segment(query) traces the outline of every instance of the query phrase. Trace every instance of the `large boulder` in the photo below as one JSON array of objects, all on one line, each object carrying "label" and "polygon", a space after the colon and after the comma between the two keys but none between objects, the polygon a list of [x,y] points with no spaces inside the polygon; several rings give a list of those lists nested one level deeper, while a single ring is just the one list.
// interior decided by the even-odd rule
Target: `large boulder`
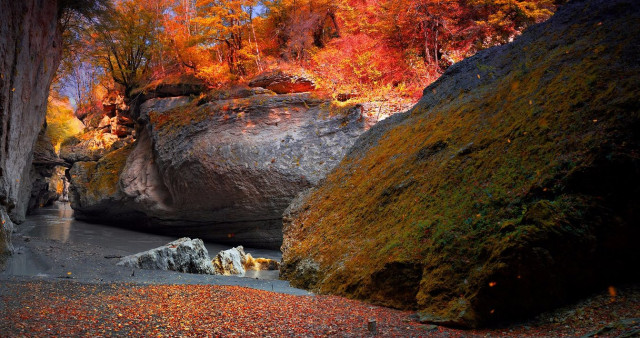
[{"label": "large boulder", "polygon": [[472,327],[530,315],[623,280],[640,280],[640,246],[636,245],[640,234],[640,161],[638,156],[640,121],[640,63],[638,59],[640,36],[640,2],[632,0],[575,0],[565,5],[547,22],[532,27],[512,43],[484,51],[449,68],[441,78],[426,89],[420,102],[407,113],[391,116],[362,135],[338,167],[319,186],[296,201],[286,216],[281,275],[294,285],[401,308],[418,309],[426,322]]},{"label": "large boulder", "polygon": [[136,211],[128,204],[119,184],[120,174],[126,165],[129,154],[133,151],[132,146],[128,146],[109,153],[98,161],[80,161],[75,163],[70,170],[70,191],[69,196],[72,208],[78,208],[83,205],[83,215],[75,215],[80,219],[84,216],[90,219],[100,217],[112,210],[117,210],[117,214],[111,214],[104,218],[105,222],[110,221],[114,223],[119,222],[115,215],[128,215],[122,217],[121,222],[136,219],[133,215],[137,215]]},{"label": "large boulder", "polygon": [[136,254],[124,257],[116,264],[120,266],[156,270],[171,270],[185,273],[206,274],[216,274],[209,256],[208,252],[201,239],[192,239],[184,237],[163,246]]},{"label": "large boulder", "polygon": [[58,21],[59,15],[63,10],[57,1],[44,1],[27,0],[23,1],[0,1],[0,255],[10,249],[10,234],[14,224],[8,215],[22,217],[22,213],[12,213],[20,200],[19,194],[30,191],[21,188],[28,176],[31,166],[31,153],[44,120],[49,87],[61,58],[62,46],[61,31]]},{"label": "large boulder", "polygon": [[274,92],[278,94],[297,93],[313,91],[315,88],[315,84],[313,80],[303,76],[288,74],[281,71],[273,71],[271,72],[267,72],[259,75],[250,81],[248,85],[251,87],[260,87]]},{"label": "large boulder", "polygon": [[[169,234],[188,235],[225,243],[274,248],[278,248],[282,241],[282,213],[292,199],[300,192],[316,184],[335,166],[360,134],[370,126],[371,121],[362,115],[360,105],[335,106],[306,94],[275,95],[267,93],[245,97],[217,99],[218,95],[211,96],[212,101],[200,100],[176,107],[172,98],[163,99],[171,102],[155,101],[144,109],[149,121],[140,134],[138,141],[123,165],[111,163],[120,170],[113,173],[117,178],[106,195],[92,190],[101,189],[103,178],[94,177],[99,171],[85,163],[74,167],[72,205],[78,218],[93,221],[118,223],[133,227]],[[98,161],[98,167],[108,168],[110,159],[120,163],[115,157]]]}]

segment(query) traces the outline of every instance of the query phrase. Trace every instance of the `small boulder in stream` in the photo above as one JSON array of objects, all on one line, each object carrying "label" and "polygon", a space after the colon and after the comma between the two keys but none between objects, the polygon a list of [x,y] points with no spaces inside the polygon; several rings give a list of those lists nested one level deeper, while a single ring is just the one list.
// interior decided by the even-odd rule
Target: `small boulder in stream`
[{"label": "small boulder in stream", "polygon": [[217,274],[226,275],[241,275],[245,273],[245,270],[243,265],[243,261],[246,254],[245,253],[242,246],[238,246],[228,250],[220,251],[217,255],[213,260],[212,263]]},{"label": "small boulder in stream", "polygon": [[116,265],[137,268],[159,270],[169,270],[187,273],[208,274],[216,274],[208,253],[201,239],[192,239],[184,237],[160,247],[136,254],[124,257]]},{"label": "small boulder in stream", "polygon": [[279,270],[279,262],[271,259],[261,258],[253,258],[250,253],[245,253],[243,246],[239,246],[228,250],[220,251],[213,260],[212,263],[217,274],[226,275],[243,275],[248,270]]}]

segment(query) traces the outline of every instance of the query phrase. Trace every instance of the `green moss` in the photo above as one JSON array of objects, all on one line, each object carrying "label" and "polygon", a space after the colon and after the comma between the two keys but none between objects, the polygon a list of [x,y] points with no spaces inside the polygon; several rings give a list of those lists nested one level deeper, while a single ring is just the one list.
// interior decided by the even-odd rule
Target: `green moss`
[{"label": "green moss", "polygon": [[[488,286],[491,280],[519,267],[517,252],[527,252],[535,242],[558,249],[562,242],[579,243],[586,229],[581,226],[592,205],[572,196],[568,185],[575,174],[586,168],[591,168],[613,136],[624,139],[631,132],[629,128],[640,119],[639,102],[640,75],[638,68],[612,65],[613,60],[620,60],[623,47],[634,45],[640,26],[622,33],[611,27],[586,34],[582,29],[565,31],[567,44],[550,48],[550,40],[540,38],[528,47],[528,57],[504,77],[451,100],[444,100],[428,110],[416,109],[408,120],[389,131],[364,156],[346,158],[308,200],[295,222],[297,242],[286,251],[285,259],[313,258],[321,266],[315,290],[374,300],[376,291],[368,281],[389,262],[417,262],[425,268],[416,303],[425,312],[448,318],[458,317],[472,325],[501,316],[508,318],[513,294],[524,297],[515,275],[500,281],[511,293],[502,294],[505,305],[498,309],[497,300],[487,300],[497,289]],[[388,189],[402,184],[410,176],[414,183],[401,190]],[[478,65],[481,77],[494,72],[491,67]],[[543,300],[530,300],[533,310]],[[526,276],[547,285],[540,276]],[[485,304],[494,304],[497,308],[485,309]]]},{"label": "green moss", "polygon": [[118,183],[122,172],[126,164],[127,159],[133,148],[132,144],[109,153],[97,162],[81,162],[77,164],[84,166],[84,172],[86,172],[88,180],[87,185],[87,194],[96,200],[104,198],[106,196],[112,196],[118,192]]}]

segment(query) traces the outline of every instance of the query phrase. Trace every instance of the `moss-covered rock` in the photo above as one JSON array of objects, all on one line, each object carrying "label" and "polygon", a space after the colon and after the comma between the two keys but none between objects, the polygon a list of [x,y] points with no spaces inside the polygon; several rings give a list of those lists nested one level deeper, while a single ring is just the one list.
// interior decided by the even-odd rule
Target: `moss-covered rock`
[{"label": "moss-covered rock", "polygon": [[[509,45],[489,49],[451,67],[437,82],[425,89],[423,99],[409,112],[391,117],[364,134],[327,180],[287,215],[284,235],[282,275],[295,285],[402,308],[418,308],[425,321],[471,327],[528,315],[578,297],[600,286],[627,278],[639,278],[638,266],[640,254],[637,243],[640,220],[640,161],[638,157],[640,121],[640,65],[638,58],[640,39],[640,2],[589,0],[570,2],[547,22],[533,27]],[[317,264],[312,280],[300,272],[300,261]]]},{"label": "moss-covered rock", "polygon": [[[97,162],[91,161],[83,161],[74,163],[70,171],[71,180],[70,193],[70,200],[72,208],[82,211],[77,213],[76,217],[80,219],[93,220],[92,216],[97,215],[103,215],[110,210],[118,210],[117,217],[121,217],[122,223],[130,222],[133,219],[124,216],[128,213],[135,213],[126,203],[120,182],[120,177],[127,163],[127,159],[133,148],[132,144],[119,149],[111,152],[103,157]],[[105,218],[105,221],[117,223],[119,219],[113,219]]]}]

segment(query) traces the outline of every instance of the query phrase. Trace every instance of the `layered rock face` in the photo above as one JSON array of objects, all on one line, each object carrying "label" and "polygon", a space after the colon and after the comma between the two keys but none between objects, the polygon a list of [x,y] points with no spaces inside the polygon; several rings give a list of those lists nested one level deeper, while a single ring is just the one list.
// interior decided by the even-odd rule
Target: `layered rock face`
[{"label": "layered rock face", "polygon": [[108,155],[95,164],[78,162],[72,170],[72,204],[78,218],[94,221],[115,223],[175,235],[188,235],[220,242],[272,248],[278,248],[282,240],[282,213],[292,199],[301,191],[314,185],[334,167],[358,137],[369,125],[359,106],[337,107],[306,94],[277,95],[263,90],[240,90],[226,95],[215,93],[208,98],[181,105],[186,99],[167,98],[150,100],[142,105],[138,120],[148,120],[130,154]]},{"label": "layered rock face", "polygon": [[28,176],[32,159],[31,153],[45,116],[49,86],[59,63],[62,49],[60,31],[58,25],[58,16],[59,10],[57,1],[44,1],[27,0],[23,1],[1,1],[0,6],[0,117],[1,121],[0,136],[0,252],[4,252],[9,246],[9,234],[12,229],[12,221],[24,216],[16,213],[21,191],[30,191],[30,189],[20,189],[24,179]]},{"label": "layered rock face", "polygon": [[470,327],[526,316],[570,300],[623,279],[639,280],[640,252],[636,240],[640,234],[640,162],[637,155],[640,144],[640,64],[637,57],[640,40],[640,2],[628,0],[587,0],[569,2],[545,23],[530,28],[511,44],[486,50],[449,68],[444,75],[425,90],[422,100],[407,113],[389,117],[361,136],[344,160],[317,188],[296,200],[285,216],[282,275],[296,285],[327,293],[335,293],[400,308],[419,309],[424,321]]}]

